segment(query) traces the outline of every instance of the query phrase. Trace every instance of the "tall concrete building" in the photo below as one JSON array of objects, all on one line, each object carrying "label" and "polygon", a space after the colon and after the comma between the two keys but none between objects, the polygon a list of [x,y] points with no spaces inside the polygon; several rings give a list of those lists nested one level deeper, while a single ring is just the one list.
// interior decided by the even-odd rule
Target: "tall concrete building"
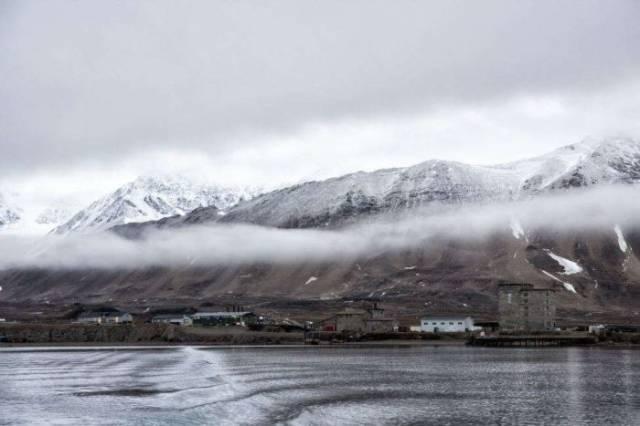
[{"label": "tall concrete building", "polygon": [[504,331],[552,331],[555,326],[555,317],[556,313],[555,300],[555,290],[549,288],[539,289],[530,284],[514,283],[504,283],[499,285],[498,295],[499,299],[500,330]]}]

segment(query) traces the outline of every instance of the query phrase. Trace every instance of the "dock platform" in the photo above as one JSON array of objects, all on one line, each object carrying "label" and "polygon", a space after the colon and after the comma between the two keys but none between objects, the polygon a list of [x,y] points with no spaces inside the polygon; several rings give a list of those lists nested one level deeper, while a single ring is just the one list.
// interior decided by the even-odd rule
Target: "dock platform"
[{"label": "dock platform", "polygon": [[595,336],[587,335],[498,335],[494,336],[489,336],[473,337],[467,341],[467,345],[477,346],[500,347],[533,347],[556,346],[584,346],[596,344],[598,340]]}]

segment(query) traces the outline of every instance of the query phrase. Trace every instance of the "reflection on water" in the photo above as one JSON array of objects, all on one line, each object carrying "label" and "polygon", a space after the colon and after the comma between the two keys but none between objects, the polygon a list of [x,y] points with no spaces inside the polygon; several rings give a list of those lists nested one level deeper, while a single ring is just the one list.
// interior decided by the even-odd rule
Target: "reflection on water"
[{"label": "reflection on water", "polygon": [[479,424],[640,425],[640,351],[579,348],[511,349],[455,347],[341,348],[299,348],[245,348],[223,349],[173,348],[162,350],[120,350],[0,352],[0,424],[413,424]]}]

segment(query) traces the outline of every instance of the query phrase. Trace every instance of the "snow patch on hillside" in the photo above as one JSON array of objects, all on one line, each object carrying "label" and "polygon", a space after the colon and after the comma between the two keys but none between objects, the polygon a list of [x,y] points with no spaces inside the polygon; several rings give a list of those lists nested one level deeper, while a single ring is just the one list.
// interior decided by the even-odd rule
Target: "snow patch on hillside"
[{"label": "snow patch on hillside", "polygon": [[317,281],[319,279],[315,276],[311,276],[305,283],[304,285],[307,285],[312,283],[313,282]]},{"label": "snow patch on hillside", "polygon": [[571,284],[567,282],[563,281],[552,274],[546,271],[542,270],[543,274],[544,274],[556,281],[562,283],[565,289],[577,295],[577,291],[576,291],[574,286]]},{"label": "snow patch on hillside", "polygon": [[555,260],[559,264],[564,268],[564,272],[561,273],[564,275],[571,275],[579,273],[583,271],[583,268],[575,262],[571,260],[567,259],[556,254],[549,250],[545,250],[549,256]]},{"label": "snow patch on hillside", "polygon": [[625,239],[621,229],[619,225],[615,225],[614,230],[616,234],[618,241],[619,247],[622,252],[625,253],[628,251],[628,245]]},{"label": "snow patch on hillside", "polygon": [[519,221],[515,219],[512,219],[510,224],[514,238],[519,239],[526,236],[523,228]]}]

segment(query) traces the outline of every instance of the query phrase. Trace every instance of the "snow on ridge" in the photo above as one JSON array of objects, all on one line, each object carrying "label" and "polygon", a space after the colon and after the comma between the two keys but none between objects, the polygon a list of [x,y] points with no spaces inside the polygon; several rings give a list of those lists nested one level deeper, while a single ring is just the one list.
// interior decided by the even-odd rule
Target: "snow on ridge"
[{"label": "snow on ridge", "polygon": [[556,281],[562,283],[565,289],[575,294],[577,294],[575,287],[571,284],[560,279],[546,271],[542,270],[542,273],[546,275]]},{"label": "snow on ridge", "polygon": [[319,279],[315,276],[311,276],[305,283],[304,285],[307,285],[312,283],[313,282],[318,280]]},{"label": "snow on ridge", "polygon": [[149,176],[142,176],[118,188],[115,192],[104,196],[76,214],[67,221],[52,231],[61,235],[69,232],[95,232],[110,228],[116,225],[144,222],[171,216],[183,216],[197,208],[214,206],[220,211],[224,211],[244,199],[251,198],[254,194],[250,188],[229,188],[189,181],[187,178],[166,176],[153,177]]},{"label": "snow on ridge", "polygon": [[[493,165],[476,165],[444,160],[428,160],[409,167],[384,169],[367,172],[357,172],[320,181],[312,181],[266,193],[246,203],[234,207],[229,211],[228,222],[245,221],[268,226],[285,226],[303,217],[304,226],[319,226],[344,220],[346,211],[350,217],[356,215],[408,209],[427,205],[431,203],[504,202],[526,199],[532,195],[563,189],[609,183],[626,182],[633,178],[640,169],[632,159],[640,150],[640,141],[627,140],[624,144],[616,139],[585,140],[540,156],[515,162]],[[514,237],[526,240],[526,233],[513,222],[512,227]],[[583,177],[574,182],[573,175],[578,169]],[[324,219],[329,214],[329,221]]]},{"label": "snow on ridge", "polygon": [[618,242],[620,249],[623,253],[627,252],[629,247],[625,239],[621,229],[619,225],[615,225],[614,230],[617,236]]},{"label": "snow on ridge", "polygon": [[566,275],[571,275],[582,272],[583,268],[575,262],[560,256],[547,249],[544,251],[559,264],[565,269],[561,274]]}]

